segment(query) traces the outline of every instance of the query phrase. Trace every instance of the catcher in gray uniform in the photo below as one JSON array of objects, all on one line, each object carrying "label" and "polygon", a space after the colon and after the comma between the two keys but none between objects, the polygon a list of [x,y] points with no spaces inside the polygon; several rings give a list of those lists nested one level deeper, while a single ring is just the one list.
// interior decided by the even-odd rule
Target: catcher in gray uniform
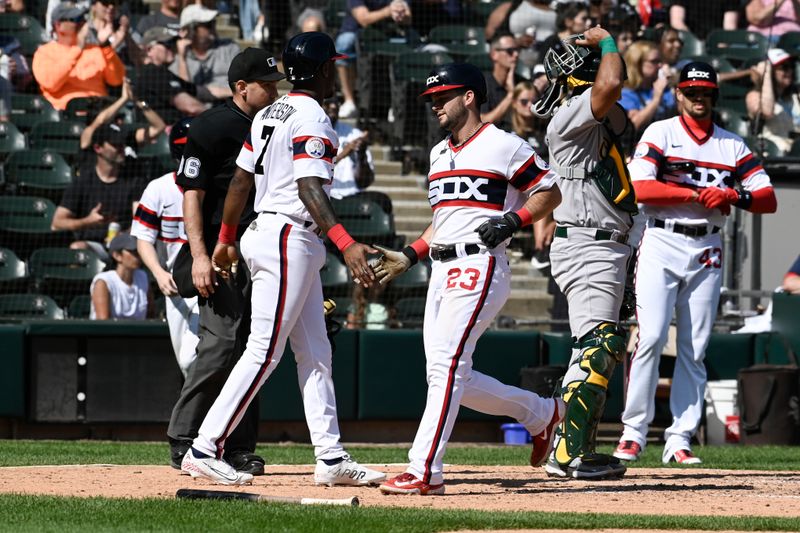
[{"label": "catcher in gray uniform", "polygon": [[617,328],[631,250],[626,241],[637,206],[618,139],[628,123],[624,111],[617,104],[625,77],[624,64],[609,33],[598,26],[564,41],[564,51],[548,50],[543,61],[551,84],[548,91],[532,108],[539,117],[552,116],[546,134],[551,166],[558,175],[564,201],[553,211],[557,225],[550,253],[552,275],[568,300],[570,326],[574,344],[571,362],[562,382],[561,394],[567,405],[566,416],[559,428],[555,448],[544,468],[549,476],[585,479],[600,479],[623,476],[626,468],[612,456],[595,453],[596,428],[604,407],[608,383],[617,362],[621,361],[625,349],[624,334]]}]

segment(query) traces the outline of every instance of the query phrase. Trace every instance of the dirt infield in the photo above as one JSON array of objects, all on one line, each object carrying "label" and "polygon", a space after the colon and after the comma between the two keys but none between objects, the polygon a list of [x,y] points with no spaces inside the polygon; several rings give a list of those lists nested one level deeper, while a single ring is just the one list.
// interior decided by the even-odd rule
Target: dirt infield
[{"label": "dirt infield", "polygon": [[[723,470],[662,468],[652,469],[631,469],[623,480],[592,482],[548,478],[542,470],[513,466],[494,467],[453,465],[445,468],[447,495],[439,497],[384,496],[375,488],[319,487],[313,486],[313,465],[295,466],[268,465],[266,475],[256,478],[252,486],[238,488],[224,487],[184,476],[167,466],[74,465],[76,466],[0,467],[0,493],[15,493],[80,496],[128,497],[135,498],[150,497],[173,498],[178,488],[202,488],[256,493],[266,495],[320,498],[340,498],[358,496],[363,506],[407,506],[442,509],[451,508],[513,511],[560,511],[631,514],[800,517],[800,472],[727,471]],[[392,475],[403,471],[402,465],[374,465]]]}]

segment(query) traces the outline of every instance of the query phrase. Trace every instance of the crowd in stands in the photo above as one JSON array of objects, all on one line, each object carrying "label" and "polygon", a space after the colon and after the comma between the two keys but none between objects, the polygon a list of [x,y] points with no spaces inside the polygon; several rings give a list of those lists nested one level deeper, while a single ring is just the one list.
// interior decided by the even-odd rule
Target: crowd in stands
[{"label": "crowd in stands", "polygon": [[[76,148],[49,156],[66,160],[74,172],[70,184],[47,198],[56,205],[51,229],[70,232],[69,248],[92,251],[109,264],[117,278],[92,282],[91,315],[98,318],[122,316],[113,301],[120,281],[130,286],[136,250],[113,234],[128,230],[143,187],[173,166],[164,147],[171,123],[197,115],[232,96],[226,75],[232,58],[247,45],[264,46],[278,54],[285,36],[298,31],[327,31],[347,58],[337,61],[341,98],[326,101],[325,107],[341,141],[331,198],[357,200],[375,204],[390,218],[393,211],[390,196],[369,188],[376,176],[369,145],[377,139],[399,150],[415,144],[423,155],[441,132],[424,117],[427,111],[413,96],[425,79],[419,77],[438,61],[465,60],[477,64],[485,73],[489,97],[481,109],[481,119],[518,134],[546,158],[545,122],[531,114],[531,107],[548,85],[541,62],[547,49],[561,47],[561,41],[599,23],[613,34],[628,69],[621,104],[632,124],[623,141],[629,151],[648,124],[676,114],[673,92],[679,70],[692,56],[712,60],[720,73],[723,118],[743,125],[736,133],[759,140],[752,148],[771,156],[800,154],[794,140],[800,133],[800,99],[798,95],[796,57],[800,49],[800,14],[795,0],[725,0],[711,3],[682,0],[651,2],[652,10],[624,0],[516,0],[512,1],[338,0],[290,1],[284,7],[258,0],[162,0],[157,5],[136,0],[84,0],[77,2],[6,0],[0,7],[0,57],[0,122],[15,124],[27,139],[24,147],[45,148],[30,118],[30,108],[52,119],[51,106],[63,121],[77,123]],[[394,310],[371,305],[388,303],[386,295],[364,291],[345,295],[353,302],[342,312],[352,324],[392,322]],[[542,221],[532,238],[533,264],[545,268],[552,222]],[[223,14],[229,24],[239,23],[238,41],[219,34]],[[141,303],[153,304],[151,294],[124,316],[145,316]],[[743,41],[717,44],[721,28]],[[33,193],[7,186],[4,195]],[[16,27],[8,21],[27,15],[29,21]]]}]

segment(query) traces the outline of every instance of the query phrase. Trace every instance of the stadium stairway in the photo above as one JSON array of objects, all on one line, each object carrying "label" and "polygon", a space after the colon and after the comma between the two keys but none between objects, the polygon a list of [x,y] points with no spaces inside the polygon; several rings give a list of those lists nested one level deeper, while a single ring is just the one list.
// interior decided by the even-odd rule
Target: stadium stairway
[{"label": "stadium stairway", "polygon": [[[412,174],[401,175],[401,162],[390,160],[390,148],[382,146],[372,146],[376,177],[371,189],[384,192],[392,198],[396,232],[405,236],[406,242],[411,242],[418,237],[431,221],[431,212],[427,197],[425,176]],[[521,252],[510,250],[508,254],[512,271],[512,292],[500,315],[529,320],[546,319],[550,317],[548,311],[552,303],[552,296],[547,293],[547,279],[530,267],[529,261],[523,258]]]}]

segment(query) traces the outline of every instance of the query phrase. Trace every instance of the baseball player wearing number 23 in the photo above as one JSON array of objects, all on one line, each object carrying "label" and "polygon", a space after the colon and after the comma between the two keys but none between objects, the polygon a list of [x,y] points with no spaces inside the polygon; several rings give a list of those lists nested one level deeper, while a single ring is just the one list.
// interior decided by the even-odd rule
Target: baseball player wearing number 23
[{"label": "baseball player wearing number 23", "polygon": [[430,100],[440,126],[452,133],[432,149],[429,179],[429,196],[434,219],[418,240],[400,252],[385,250],[374,272],[384,284],[430,253],[433,263],[426,304],[423,332],[428,386],[426,406],[409,455],[410,463],[406,472],[380,485],[383,493],[431,495],[444,493],[443,457],[460,405],[489,414],[510,416],[520,421],[534,437],[530,463],[538,467],[549,454],[555,427],[563,416],[564,404],[560,399],[545,399],[529,391],[507,385],[472,369],[472,357],[477,341],[507,300],[510,290],[510,270],[504,250],[514,230],[548,214],[561,201],[553,172],[525,141],[490,124],[480,123],[479,107],[486,97],[485,81],[479,69],[469,64],[446,64],[434,70],[428,77],[423,97]]},{"label": "baseball player wearing number 23", "polygon": [[664,463],[695,464],[702,462],[691,452],[690,441],[699,426],[706,382],[705,352],[718,307],[723,260],[720,230],[732,207],[755,213],[770,213],[776,211],[777,203],[768,175],[740,137],[713,124],[710,117],[718,94],[716,71],[704,62],[691,62],[682,69],[676,94],[680,116],[650,124],[644,133],[629,167],[639,202],[643,204],[647,222],[639,248],[635,287],[638,309],[639,336],[629,369],[626,403],[622,418],[624,431],[614,455],[620,459],[636,460],[645,446],[648,427],[653,420],[659,358],[667,338],[668,329],[674,310],[677,323],[677,355],[670,396],[672,424],[665,432]]}]

